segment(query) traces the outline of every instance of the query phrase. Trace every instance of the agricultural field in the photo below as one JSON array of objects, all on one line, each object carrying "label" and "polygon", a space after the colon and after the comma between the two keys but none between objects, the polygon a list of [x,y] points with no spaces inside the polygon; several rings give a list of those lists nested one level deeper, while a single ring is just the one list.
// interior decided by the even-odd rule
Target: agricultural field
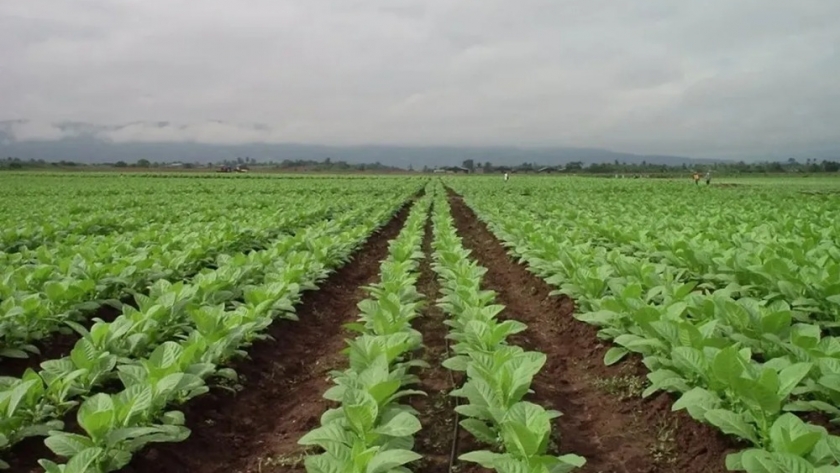
[{"label": "agricultural field", "polygon": [[384,473],[388,472],[645,473],[746,471],[752,473],[840,472],[840,263],[840,197],[832,180],[791,185],[755,180],[696,186],[689,181],[517,176],[505,183],[499,176],[312,177],[188,175],[34,174],[0,174],[0,457],[6,470],[19,472]]}]

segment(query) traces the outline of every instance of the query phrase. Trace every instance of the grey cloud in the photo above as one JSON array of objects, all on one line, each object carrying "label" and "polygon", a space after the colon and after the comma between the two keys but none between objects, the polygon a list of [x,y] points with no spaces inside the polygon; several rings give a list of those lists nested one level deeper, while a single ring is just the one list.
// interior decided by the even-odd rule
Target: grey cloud
[{"label": "grey cloud", "polygon": [[[681,153],[694,156],[755,157],[829,147],[840,149],[840,88],[835,81],[840,74],[840,2],[821,0],[712,0],[705,2],[581,0],[284,0],[142,0],[5,0],[0,3],[0,120],[23,120],[4,127],[18,140],[55,139],[84,133],[115,141],[194,141],[212,143],[289,142],[337,144],[520,145],[598,146],[643,153]],[[68,128],[67,122],[87,124]]]}]

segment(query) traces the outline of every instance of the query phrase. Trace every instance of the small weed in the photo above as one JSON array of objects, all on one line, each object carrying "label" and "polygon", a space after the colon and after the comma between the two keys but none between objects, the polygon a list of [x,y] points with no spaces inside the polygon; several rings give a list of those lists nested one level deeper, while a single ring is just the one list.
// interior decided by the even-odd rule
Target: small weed
[{"label": "small weed", "polygon": [[650,448],[649,452],[655,464],[666,465],[674,464],[677,459],[677,450],[674,435],[678,426],[678,421],[674,420],[672,423],[664,419],[657,423],[657,437],[656,441]]},{"label": "small weed", "polygon": [[625,375],[606,378],[599,378],[594,381],[596,387],[610,394],[618,396],[622,400],[641,397],[645,387],[643,379],[639,377],[630,375]]},{"label": "small weed", "polygon": [[272,468],[277,467],[302,467],[305,459],[309,451],[305,449],[304,451],[280,455],[276,457],[267,457],[259,459],[258,470],[261,473],[263,467],[268,467]]}]

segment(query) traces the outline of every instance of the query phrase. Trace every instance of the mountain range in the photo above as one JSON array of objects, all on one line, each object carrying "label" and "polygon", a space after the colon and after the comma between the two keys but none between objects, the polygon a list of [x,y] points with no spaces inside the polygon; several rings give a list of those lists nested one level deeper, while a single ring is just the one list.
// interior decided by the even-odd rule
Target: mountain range
[{"label": "mountain range", "polygon": [[334,162],[343,161],[354,164],[379,162],[384,165],[405,168],[411,166],[415,168],[460,165],[464,160],[471,159],[476,163],[490,162],[495,165],[515,165],[527,162],[539,165],[557,165],[580,161],[584,164],[619,162],[629,164],[664,164],[672,166],[708,164],[727,160],[699,159],[678,156],[633,154],[593,148],[550,147],[538,148],[511,147],[407,146],[378,145],[336,146],[284,143],[280,144],[268,143],[236,144],[225,145],[190,142],[113,142],[90,136],[67,137],[56,140],[17,141],[0,131],[0,158],[13,157],[23,160],[68,161],[93,164],[124,162],[131,163],[144,158],[152,162],[195,162],[204,164],[249,157],[260,162],[291,160],[303,160],[322,161],[328,158]]}]

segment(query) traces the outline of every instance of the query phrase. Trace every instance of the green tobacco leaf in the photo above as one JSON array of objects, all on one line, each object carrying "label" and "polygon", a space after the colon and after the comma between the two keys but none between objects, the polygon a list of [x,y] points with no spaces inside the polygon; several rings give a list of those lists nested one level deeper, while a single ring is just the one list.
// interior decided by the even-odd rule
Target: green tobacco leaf
[{"label": "green tobacco leaf", "polygon": [[477,419],[472,418],[461,420],[459,424],[480,441],[489,444],[494,444],[498,442],[498,434],[485,424],[487,423]]},{"label": "green tobacco leaf", "polygon": [[629,352],[627,349],[619,347],[611,347],[607,352],[604,357],[604,361],[605,365],[609,366],[614,364],[618,362],[626,356]]},{"label": "green tobacco leaf", "polygon": [[797,456],[783,453],[776,453],[758,449],[751,449],[741,453],[741,462],[743,469],[750,473],[816,473],[814,467],[805,459]]},{"label": "green tobacco leaf", "polygon": [[95,471],[99,470],[93,468],[93,465],[98,462],[100,458],[107,454],[102,448],[89,448],[80,452],[69,460],[64,469],[64,473],[91,473],[91,470]]},{"label": "green tobacco leaf", "polygon": [[77,419],[80,425],[96,443],[100,442],[107,433],[114,425],[115,418],[114,405],[110,396],[104,393],[100,393],[89,398],[82,404],[77,415]]},{"label": "green tobacco leaf", "polygon": [[693,419],[702,421],[706,419],[706,414],[708,411],[718,409],[721,403],[720,399],[715,393],[699,387],[691,390],[682,395],[672,406],[672,411],[676,411],[682,409],[686,409]]},{"label": "green tobacco leaf", "polygon": [[794,455],[803,457],[811,451],[815,446],[824,436],[823,432],[809,426],[795,415],[791,414],[783,414],[775,421],[770,430],[770,438],[775,452],[784,453],[789,453]]},{"label": "green tobacco leaf", "polygon": [[389,420],[386,424],[379,427],[373,431],[379,434],[395,437],[402,437],[412,435],[421,429],[420,421],[413,414],[406,412],[401,412]]},{"label": "green tobacco leaf", "polygon": [[813,363],[796,363],[782,370],[779,374],[779,379],[780,385],[778,393],[782,398],[789,396],[790,394],[809,373],[813,366]]},{"label": "green tobacco leaf", "polygon": [[448,369],[453,371],[457,371],[461,372],[466,371],[469,364],[469,357],[461,355],[458,355],[443,361],[442,366]]},{"label": "green tobacco leaf", "polygon": [[744,420],[742,416],[731,411],[723,409],[714,409],[706,412],[705,417],[706,421],[720,429],[723,433],[734,435],[751,442],[756,445],[760,444],[754,427]]},{"label": "green tobacco leaf", "polygon": [[333,443],[338,443],[344,445],[351,443],[351,435],[337,423],[329,423],[309,432],[299,439],[298,444],[306,446],[316,445],[329,451],[328,444]]},{"label": "green tobacco leaf", "polygon": [[396,468],[413,461],[419,460],[422,456],[409,450],[396,449],[392,450],[381,451],[375,455],[367,466],[366,473],[385,473],[393,471]]},{"label": "green tobacco leaf", "polygon": [[463,454],[458,457],[459,460],[477,463],[485,468],[492,469],[496,463],[503,455],[484,450],[479,451],[474,451]]},{"label": "green tobacco leaf", "polygon": [[307,473],[345,473],[352,472],[352,463],[348,462],[342,462],[328,454],[320,454],[322,455],[308,456],[304,459],[305,468]]},{"label": "green tobacco leaf", "polygon": [[43,441],[49,449],[57,455],[67,458],[71,458],[86,449],[95,447],[92,441],[88,438],[80,435],[62,432],[50,436]]}]

